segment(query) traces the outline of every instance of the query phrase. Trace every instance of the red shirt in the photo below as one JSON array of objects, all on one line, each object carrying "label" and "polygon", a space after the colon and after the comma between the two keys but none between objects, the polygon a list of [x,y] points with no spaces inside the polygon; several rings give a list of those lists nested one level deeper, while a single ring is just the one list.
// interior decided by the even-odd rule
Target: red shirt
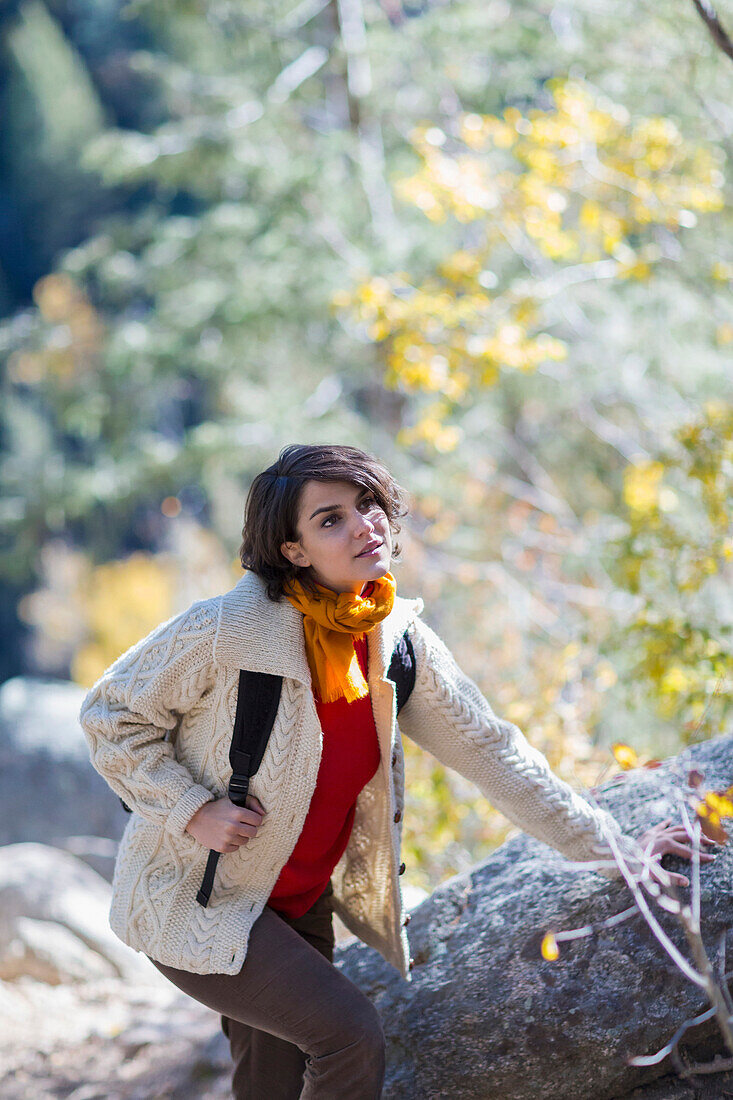
[{"label": "red shirt", "polygon": [[[381,759],[370,699],[368,695],[349,704],[344,697],[330,703],[322,703],[316,697],[316,707],[323,734],[323,748],[315,789],[300,836],[274,887],[267,904],[290,918],[302,916],[326,888],[334,868],[345,850],[353,824],[357,796],[376,772]],[[365,635],[354,635],[354,645],[361,668],[366,679],[367,642]]]}]

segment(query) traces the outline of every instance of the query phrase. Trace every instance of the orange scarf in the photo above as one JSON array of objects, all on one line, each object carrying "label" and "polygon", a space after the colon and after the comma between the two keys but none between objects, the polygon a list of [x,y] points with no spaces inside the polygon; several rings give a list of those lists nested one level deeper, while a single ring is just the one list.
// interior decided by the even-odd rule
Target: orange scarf
[{"label": "orange scarf", "polygon": [[298,580],[291,580],[285,594],[290,603],[303,613],[306,652],[315,692],[321,702],[332,702],[344,695],[349,703],[368,695],[368,689],[354,649],[353,636],[370,631],[391,612],[394,603],[396,584],[392,574],[386,573],[383,577],[373,582],[370,595],[362,596],[351,593],[338,593],[318,584],[318,596],[310,596]]}]

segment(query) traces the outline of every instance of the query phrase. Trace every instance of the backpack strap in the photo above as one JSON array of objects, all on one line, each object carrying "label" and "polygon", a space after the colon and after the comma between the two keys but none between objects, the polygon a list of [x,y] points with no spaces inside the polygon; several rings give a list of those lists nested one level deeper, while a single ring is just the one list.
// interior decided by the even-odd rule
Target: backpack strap
[{"label": "backpack strap", "polygon": [[[229,755],[232,772],[227,795],[235,805],[245,806],[250,778],[257,772],[264,754],[275,719],[281,694],[282,677],[240,669],[236,715]],[[408,700],[414,687],[416,674],[414,650],[407,630],[395,645],[387,676],[396,686],[396,709],[398,715]],[[204,907],[208,905],[220,852],[211,849],[201,886],[196,900]],[[131,813],[130,807],[120,798],[123,809]]]},{"label": "backpack strap", "polygon": [[[257,772],[264,754],[279,706],[283,677],[240,669],[236,714],[229,756],[232,772],[228,789],[228,797],[236,806],[245,807],[250,778]],[[208,905],[220,852],[210,850],[204,875],[196,900],[204,907]]]},{"label": "backpack strap", "polygon": [[[229,758],[233,773],[229,785],[228,796],[234,804],[244,806],[251,776],[256,773],[263,757],[278,708],[282,682],[282,677],[240,669],[236,715],[232,740],[230,747]],[[121,805],[126,812],[131,813],[131,808],[120,798]]]},{"label": "backpack strap", "polygon": [[416,675],[415,658],[414,650],[407,629],[396,644],[388,672],[388,678],[395,684],[396,692],[396,707],[398,715],[407,702],[414,687]]},{"label": "backpack strap", "polygon": [[[234,731],[229,757],[233,772],[229,787],[229,797],[237,806],[245,804],[250,779],[259,768],[276,715],[281,689],[281,678],[267,674],[241,670]],[[415,655],[408,631],[405,632],[395,645],[387,677],[396,685],[397,715],[407,702],[415,684]],[[126,803],[120,798],[124,810],[132,812]],[[258,736],[257,722],[261,722],[260,733],[265,736]]]},{"label": "backpack strap", "polygon": [[[236,715],[229,755],[232,772],[227,795],[235,805],[245,806],[250,779],[257,771],[263,758],[278,709],[282,686],[282,677],[240,669]],[[414,648],[406,630],[395,645],[387,677],[395,684],[397,709],[398,714],[407,702],[414,687],[416,674]],[[220,853],[211,849],[201,885],[196,899],[204,908],[208,905]]]}]

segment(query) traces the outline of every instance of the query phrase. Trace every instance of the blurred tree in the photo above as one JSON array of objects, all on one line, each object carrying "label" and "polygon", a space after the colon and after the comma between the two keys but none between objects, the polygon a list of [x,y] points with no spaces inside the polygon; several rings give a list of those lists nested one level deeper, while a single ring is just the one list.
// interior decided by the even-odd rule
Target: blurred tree
[{"label": "blurred tree", "polygon": [[90,139],[100,133],[105,125],[104,111],[83,62],[41,0],[26,0],[18,6],[16,17],[1,24],[5,74],[0,106],[3,122],[0,156],[2,167],[6,231],[3,237],[5,246],[0,253],[5,271],[12,271],[14,283],[29,290],[35,280],[50,267],[61,248],[79,239],[81,226],[90,224],[90,206],[100,214],[105,208],[96,179],[80,165],[81,154]]},{"label": "blurred tree", "polygon": [[[143,554],[165,562],[177,523],[189,520],[212,531],[227,562],[234,557],[244,494],[250,475],[293,439],[354,441],[380,453],[412,492],[413,510],[398,575],[401,590],[425,595],[430,617],[496,707],[519,723],[567,778],[592,781],[610,739],[672,749],[687,718],[662,716],[626,674],[645,653],[641,633],[631,646],[612,630],[633,623],[648,589],[631,590],[622,568],[634,518],[624,497],[626,469],[665,459],[679,431],[710,401],[731,397],[725,362],[732,259],[725,234],[729,207],[691,222],[730,178],[729,99],[718,55],[688,0],[665,7],[626,0],[600,10],[594,0],[540,6],[529,0],[430,5],[252,0],[243,6],[137,0],[119,24],[142,45],[125,56],[124,71],[156,93],[150,111],[130,95],[126,118],[115,105],[77,23],[55,15],[84,58],[110,121],[83,150],[83,168],[128,204],[62,258],[36,285],[33,303],[0,329],[7,366],[0,385],[0,480],[3,529],[0,570],[13,589],[48,593],[61,583],[45,574],[40,548],[62,541],[83,557],[83,576],[110,565],[121,600]],[[331,303],[335,294],[391,272],[410,272],[408,292],[447,284],[468,312],[448,333],[440,315],[432,319],[450,346],[486,320],[475,310],[512,285],[506,304],[520,330],[518,346],[504,329],[494,383],[426,398],[412,384],[388,389],[384,338]],[[407,833],[431,881],[457,868],[506,827],[480,802],[464,813],[461,781],[416,755],[410,763],[439,841]],[[477,187],[491,190],[523,149],[503,201],[516,220],[486,258],[484,283],[470,268],[503,207],[487,207],[475,219],[428,220],[399,182],[425,172],[426,154],[450,176],[461,146]],[[598,148],[633,185],[643,165],[629,136],[640,119],[662,120],[633,135],[640,151],[668,159],[648,172],[656,187],[668,175],[678,194],[654,194],[667,210],[688,211],[675,225],[638,219],[642,204],[590,171]],[[453,417],[438,420],[445,451],[419,439],[399,447],[422,415],[424,399],[453,402]],[[496,119],[495,134],[517,133],[514,145],[482,152],[460,137],[466,119]],[[97,643],[90,603],[79,598],[84,626],[56,668],[75,667],[74,656]],[[542,143],[517,128],[562,120],[580,144]],[[553,88],[581,87],[580,117],[553,104]],[[577,179],[543,177],[548,150],[564,173],[577,150]],[[44,632],[44,604],[21,604],[35,632]],[[707,195],[700,207],[679,191],[699,176]],[[564,215],[581,255],[562,256]],[[173,584],[173,612],[197,593]],[[462,351],[462,371],[473,371],[481,352]],[[711,630],[723,623],[730,606],[719,600]],[[487,325],[475,334],[481,342],[497,336]],[[394,295],[395,310],[416,301]],[[458,847],[444,844],[452,823]]]},{"label": "blurred tree", "polygon": [[80,163],[87,143],[113,121],[122,126],[157,125],[162,119],[155,79],[134,69],[133,51],[153,42],[141,22],[124,18],[124,0],[82,3],[71,0],[15,0],[0,12],[0,213],[0,316],[29,301],[34,282],[54,265],[60,250],[78,243],[95,231],[101,217],[114,209],[137,203],[141,197],[128,189],[103,187],[98,176]]},{"label": "blurred tree", "polygon": [[157,553],[137,551],[122,559],[96,566],[83,551],[73,548],[60,539],[47,542],[42,551],[43,584],[20,601],[19,612],[24,622],[35,628],[33,635],[33,659],[38,670],[53,674],[70,667],[72,679],[89,688],[116,658],[157,626],[197,599],[214,595],[231,586],[242,572],[238,561],[227,561],[219,539],[192,520],[181,515],[179,498],[167,498],[162,505],[172,521],[164,547]]},{"label": "blurred tree", "polygon": [[723,150],[685,143],[676,127],[664,118],[642,118],[632,123],[625,108],[597,96],[577,81],[549,83],[550,105],[524,115],[512,107],[502,116],[460,115],[453,136],[436,127],[422,127],[411,138],[423,164],[418,174],[398,182],[398,191],[435,223],[450,217],[471,227],[470,244],[448,256],[428,280],[414,284],[405,273],[366,282],[354,295],[340,293],[335,304],[350,306],[370,338],[383,344],[388,383],[398,389],[431,397],[414,425],[400,434],[404,445],[424,441],[441,451],[454,449],[461,431],[442,423],[452,411],[469,404],[476,392],[496,384],[503,370],[533,371],[545,361],[566,359],[567,344],[541,330],[546,304],[578,284],[617,279],[645,280],[668,258],[672,242],[682,227],[696,225],[698,214],[723,210]]}]

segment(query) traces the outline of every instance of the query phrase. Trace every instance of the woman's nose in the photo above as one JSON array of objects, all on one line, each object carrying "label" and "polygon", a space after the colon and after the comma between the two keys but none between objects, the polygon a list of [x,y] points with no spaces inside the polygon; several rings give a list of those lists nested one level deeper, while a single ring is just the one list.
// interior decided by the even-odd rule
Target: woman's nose
[{"label": "woman's nose", "polygon": [[365,514],[360,511],[355,513],[354,529],[357,534],[360,535],[364,533],[368,534],[372,533],[375,529],[374,525],[370,518]]}]

